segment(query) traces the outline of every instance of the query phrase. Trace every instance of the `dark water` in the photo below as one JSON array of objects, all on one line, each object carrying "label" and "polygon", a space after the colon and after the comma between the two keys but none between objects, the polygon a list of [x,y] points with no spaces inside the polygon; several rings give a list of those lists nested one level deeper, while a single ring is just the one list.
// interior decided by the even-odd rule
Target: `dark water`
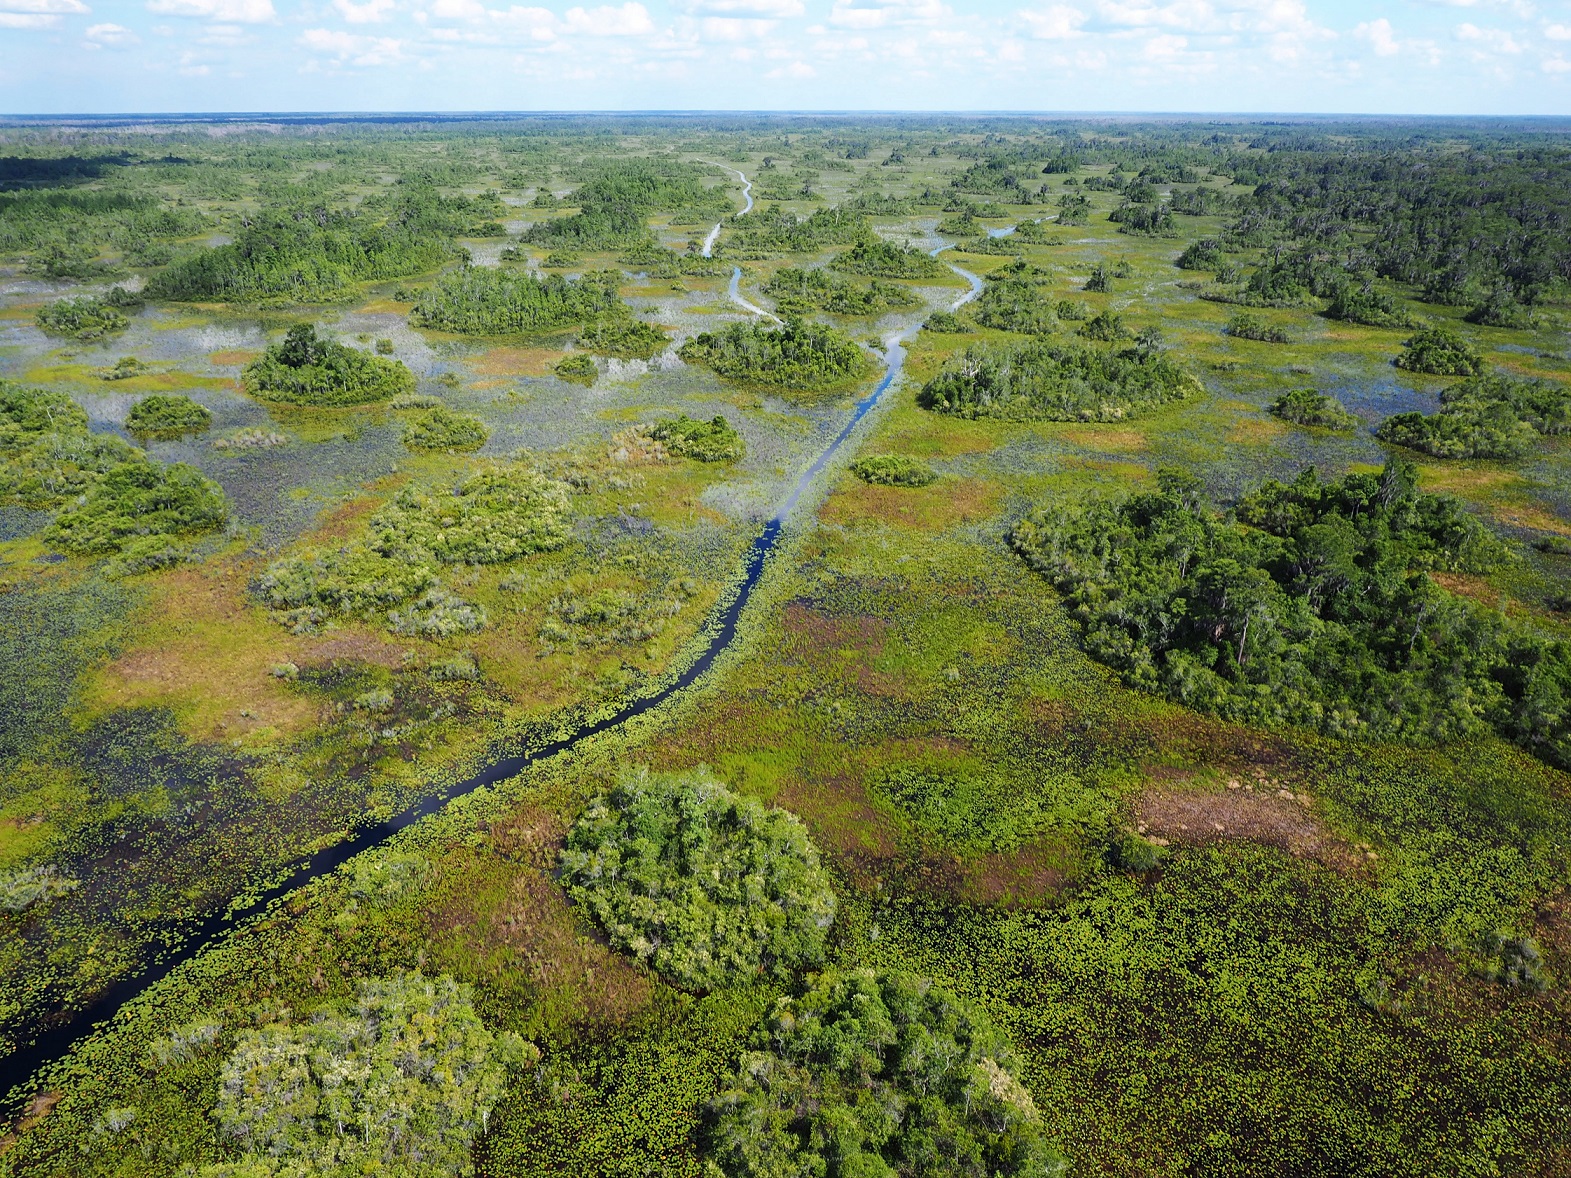
[{"label": "dark water", "polygon": [[[497,758],[473,776],[430,793],[386,821],[354,830],[340,841],[297,862],[280,881],[242,905],[213,913],[190,927],[182,942],[169,951],[149,950],[136,969],[69,1018],[46,1029],[3,1060],[3,1073],[7,1082],[6,1110],[17,1114],[33,1093],[37,1073],[58,1061],[127,1003],[240,925],[264,913],[272,904],[363,852],[378,847],[409,826],[444,809],[450,802],[518,775],[531,765],[564,752],[586,739],[618,727],[653,710],[699,680],[734,640],[739,620],[782,536],[786,521],[807,489],[899,375],[905,355],[901,342],[916,326],[888,339],[885,373],[873,391],[857,403],[843,429],[799,478],[788,497],[766,523],[748,551],[739,588],[706,624],[707,643],[692,664],[647,695],[630,702],[613,714],[583,726],[557,740]],[[954,306],[974,298],[982,285],[976,277],[956,268],[973,286]]]}]

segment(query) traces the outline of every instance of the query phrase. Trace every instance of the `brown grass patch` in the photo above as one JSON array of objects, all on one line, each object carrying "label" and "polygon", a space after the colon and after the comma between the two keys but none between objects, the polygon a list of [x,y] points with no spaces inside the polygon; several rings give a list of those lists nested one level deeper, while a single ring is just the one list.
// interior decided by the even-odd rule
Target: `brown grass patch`
[{"label": "brown grass patch", "polygon": [[1522,483],[1521,477],[1513,472],[1494,469],[1482,469],[1456,465],[1419,465],[1419,484],[1423,490],[1433,492],[1447,492],[1465,496],[1474,495],[1497,494]]},{"label": "brown grass patch", "polygon": [[1313,815],[1308,796],[1263,779],[1263,775],[1255,778],[1234,778],[1238,785],[1215,792],[1158,786],[1137,797],[1133,811],[1141,834],[1174,843],[1203,846],[1236,841],[1253,842],[1278,848],[1344,872],[1358,869],[1366,860],[1360,852],[1323,827]]},{"label": "brown grass patch", "polygon": [[823,522],[845,526],[873,520],[925,531],[940,531],[991,516],[1001,489],[995,484],[976,479],[942,479],[926,488],[885,487],[848,481],[827,499],[819,514]]},{"label": "brown grass patch", "polygon": [[1504,523],[1538,531],[1571,536],[1571,524],[1562,519],[1546,506],[1538,503],[1526,503],[1496,506],[1491,509],[1493,515]]},{"label": "brown grass patch", "polygon": [[1150,440],[1145,434],[1135,429],[1105,426],[1092,426],[1063,431],[1062,438],[1094,450],[1121,453],[1144,451],[1149,448]]},{"label": "brown grass patch", "polygon": [[1255,417],[1237,419],[1232,425],[1226,439],[1229,443],[1239,444],[1260,443],[1273,441],[1282,437],[1289,432],[1289,426],[1273,417]]},{"label": "brown grass patch", "polygon": [[245,599],[245,586],[253,569],[239,565],[225,568],[171,570],[153,581],[153,595],[144,612],[138,643],[89,677],[85,697],[93,711],[136,706],[169,706],[190,734],[199,738],[235,738],[266,730],[291,734],[316,722],[317,705],[290,690],[270,673],[272,665],[305,659],[308,647],[273,623]]},{"label": "brown grass patch", "polygon": [[1436,583],[1452,593],[1478,602],[1492,609],[1497,608],[1505,595],[1489,583],[1487,579],[1474,575],[1430,571],[1429,576]]},{"label": "brown grass patch", "polygon": [[235,349],[216,351],[208,355],[209,362],[216,366],[243,366],[258,358],[262,354],[254,350]]},{"label": "brown grass patch", "polygon": [[516,375],[544,376],[562,356],[562,352],[557,349],[500,346],[488,349],[484,352],[467,360],[467,364],[477,375],[500,377]]}]

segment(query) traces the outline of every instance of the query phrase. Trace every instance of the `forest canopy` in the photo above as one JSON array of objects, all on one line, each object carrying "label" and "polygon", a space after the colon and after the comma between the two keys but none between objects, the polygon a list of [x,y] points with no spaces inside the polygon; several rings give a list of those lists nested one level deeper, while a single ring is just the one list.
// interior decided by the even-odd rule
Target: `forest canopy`
[{"label": "forest canopy", "polygon": [[594,800],[570,831],[561,857],[562,879],[572,899],[592,916],[618,948],[629,952],[680,986],[704,990],[743,983],[758,977],[784,978],[821,960],[826,933],[835,916],[835,894],[802,822],[792,814],[737,795],[703,770],[673,775],[651,775],[641,770],[627,774],[610,792]]},{"label": "forest canopy", "polygon": [[701,332],[684,343],[677,354],[686,362],[704,365],[732,381],[798,392],[818,392],[845,386],[863,377],[871,365],[860,347],[836,328],[791,316],[778,328],[752,323],[736,323],[719,332]]},{"label": "forest canopy", "polygon": [[448,272],[421,294],[409,317],[416,326],[471,335],[500,335],[537,332],[590,321],[607,314],[626,310],[617,295],[617,276],[612,272],[593,273],[573,281],[556,274],[540,277],[527,271],[471,266]]}]

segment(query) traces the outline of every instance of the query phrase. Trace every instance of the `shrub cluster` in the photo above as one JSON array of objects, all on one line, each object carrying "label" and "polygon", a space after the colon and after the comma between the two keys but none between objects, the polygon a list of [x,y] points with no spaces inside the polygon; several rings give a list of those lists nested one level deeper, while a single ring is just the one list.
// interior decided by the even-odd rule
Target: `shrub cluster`
[{"label": "shrub cluster", "polygon": [[416,326],[463,334],[489,336],[539,332],[582,323],[627,309],[617,295],[617,277],[614,272],[591,273],[573,281],[555,274],[542,277],[522,270],[471,266],[447,272],[436,283],[422,292],[409,317]]},{"label": "shrub cluster", "polygon": [[308,1021],[275,1023],[243,1032],[221,1070],[215,1119],[221,1136],[242,1151],[242,1162],[210,1164],[201,1171],[202,1178],[250,1178],[261,1175],[398,1173],[416,1178],[440,1178],[472,1172],[470,1149],[504,1090],[508,1066],[529,1063],[539,1052],[513,1034],[492,1035],[475,1012],[471,988],[445,976],[429,979],[412,973],[359,980],[355,999],[318,1007]]},{"label": "shrub cluster", "polygon": [[851,472],[866,483],[875,485],[917,487],[929,486],[938,479],[938,475],[928,464],[917,458],[898,455],[874,455],[858,459],[850,465]]},{"label": "shrub cluster", "polygon": [[600,355],[628,358],[649,358],[662,352],[669,344],[669,338],[659,327],[626,315],[611,315],[597,321],[578,335],[578,346]]},{"label": "shrub cluster", "polygon": [[800,997],[782,999],[709,1105],[711,1158],[727,1178],[777,1178],[782,1175],[944,1176],[948,1178],[1059,1178],[1069,1166],[1045,1135],[1034,1101],[1019,1079],[1019,1063],[1007,1039],[979,1008],[929,980],[893,971],[856,970],[823,972]]},{"label": "shrub cluster", "polygon": [[119,308],[138,303],[134,296],[117,295],[121,288],[114,288],[105,296],[85,296],[62,299],[40,308],[35,315],[35,321],[42,330],[49,334],[90,341],[123,331],[129,326],[129,319]]},{"label": "shrub cluster", "polygon": [[1333,295],[1325,314],[1329,318],[1373,326],[1409,328],[1417,325],[1412,315],[1398,303],[1390,292],[1374,285],[1372,281],[1346,283]]},{"label": "shrub cluster", "polygon": [[678,775],[628,774],[610,793],[595,800],[570,831],[561,859],[562,877],[570,895],[604,928],[613,943],[680,985],[702,990],[743,983],[760,976],[784,978],[801,966],[821,961],[826,933],[836,911],[831,883],[799,818],[736,795],[702,770]]},{"label": "shrub cluster", "polygon": [[128,412],[125,425],[128,431],[136,435],[154,438],[173,438],[189,432],[197,432],[207,429],[212,422],[212,414],[208,409],[186,396],[174,394],[153,394],[137,402]]},{"label": "shrub cluster", "polygon": [[1122,421],[1201,391],[1199,382],[1168,357],[1154,350],[1128,349],[1120,351],[1061,345],[1035,340],[1013,348],[970,348],[922,387],[916,399],[923,408],[969,418],[994,417],[1018,420]]},{"label": "shrub cluster", "polygon": [[1284,329],[1272,325],[1257,316],[1244,313],[1240,313],[1232,316],[1224,327],[1224,333],[1230,336],[1259,342],[1286,343],[1290,342],[1290,337]]},{"label": "shrub cluster", "polygon": [[844,280],[824,269],[783,268],[777,272],[763,290],[776,300],[781,313],[801,313],[815,310],[844,315],[874,315],[891,309],[912,307],[919,304],[917,297],[907,288],[876,280],[866,285]]},{"label": "shrub cluster", "polygon": [[1404,341],[1405,351],[1392,362],[1398,367],[1416,373],[1464,377],[1482,375],[1486,369],[1485,361],[1477,350],[1454,331],[1444,328],[1432,328],[1418,332]]},{"label": "shrub cluster", "polygon": [[568,355],[554,365],[553,370],[557,376],[567,380],[592,384],[598,376],[598,369],[592,356],[586,352],[576,352]]},{"label": "shrub cluster", "polygon": [[881,238],[874,237],[859,241],[850,248],[835,256],[829,265],[834,269],[845,272],[885,278],[918,279],[942,276],[946,271],[944,265],[918,248],[897,245]]},{"label": "shrub cluster", "polygon": [[1342,431],[1355,430],[1362,424],[1359,418],[1346,410],[1336,398],[1313,389],[1292,390],[1277,398],[1269,407],[1269,412],[1282,419],[1300,425]]},{"label": "shrub cluster", "polygon": [[414,391],[415,377],[402,362],[387,359],[349,347],[317,333],[314,325],[303,323],[291,327],[282,342],[269,348],[242,371],[243,386],[249,394],[265,401],[324,408],[345,407],[386,401]]},{"label": "shrub cluster", "polygon": [[562,547],[569,537],[569,491],[565,485],[520,467],[487,467],[471,473],[450,490],[405,489],[370,519],[368,537],[341,547],[292,556],[272,564],[255,585],[258,594],[283,623],[300,632],[315,630],[333,614],[384,620],[398,632],[437,636],[482,629],[487,620],[484,611],[448,593],[440,584],[439,569],[444,565],[501,563]]},{"label": "shrub cluster", "polygon": [[971,333],[974,329],[957,315],[953,312],[941,310],[932,313],[923,324],[922,330],[940,334],[964,334]]},{"label": "shrub cluster", "polygon": [[1380,439],[1443,458],[1521,458],[1533,448],[1540,435],[1557,435],[1571,432],[1571,389],[1557,382],[1518,379],[1501,376],[1476,376],[1451,386],[1441,392],[1442,408],[1438,414],[1402,413],[1386,419],[1375,432]]},{"label": "shrub cluster", "polygon": [[1055,311],[1053,303],[1042,287],[1026,277],[990,278],[976,304],[976,318],[981,325],[998,330],[1030,334],[1046,333],[1053,329]]},{"label": "shrub cluster", "polygon": [[445,407],[437,406],[420,412],[405,424],[402,436],[405,446],[413,451],[454,451],[467,452],[477,450],[488,440],[489,434],[483,423],[473,416],[457,413]]},{"label": "shrub cluster", "polygon": [[1031,566],[1049,575],[1066,594],[1085,628],[1086,647],[1133,684],[1229,719],[1268,726],[1299,725],[1341,735],[1410,741],[1457,740],[1494,730],[1558,764],[1571,762],[1571,645],[1546,639],[1438,587],[1426,570],[1486,571],[1500,558],[1500,544],[1454,498],[1417,492],[1412,469],[1393,462],[1379,475],[1353,475],[1328,483],[1307,469],[1291,485],[1269,480],[1242,498],[1230,519],[1207,507],[1192,476],[1164,470],[1158,492],[1071,508],[1041,507],[1015,528],[1012,541]]},{"label": "shrub cluster", "polygon": [[58,515],[43,536],[70,553],[93,555],[125,551],[145,558],[169,548],[170,538],[189,537],[224,527],[229,515],[223,490],[194,467],[181,463],[164,466],[141,458],[111,467],[87,492],[84,499]]},{"label": "shrub cluster", "polygon": [[649,431],[649,436],[664,443],[671,452],[703,462],[731,461],[741,458],[746,450],[744,440],[724,416],[718,415],[706,422],[689,418],[684,414],[676,418],[659,420]]},{"label": "shrub cluster", "polygon": [[740,382],[792,391],[821,391],[849,384],[865,375],[869,362],[855,342],[834,328],[790,316],[779,329],[755,323],[734,324],[720,332],[698,334],[683,344],[678,354],[685,362],[703,364],[726,378]]}]

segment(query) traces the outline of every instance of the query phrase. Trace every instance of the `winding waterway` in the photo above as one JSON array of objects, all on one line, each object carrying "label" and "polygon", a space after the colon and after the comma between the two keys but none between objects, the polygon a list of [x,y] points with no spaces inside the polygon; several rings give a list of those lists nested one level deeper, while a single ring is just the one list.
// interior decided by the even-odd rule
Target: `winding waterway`
[{"label": "winding waterway", "polygon": [[[863,419],[875,408],[901,372],[905,356],[904,343],[921,325],[915,323],[886,337],[884,357],[885,371],[873,390],[856,404],[844,427],[803,473],[748,549],[738,590],[706,623],[707,642],[692,663],[648,695],[629,702],[613,714],[587,724],[568,735],[522,752],[500,756],[471,777],[436,790],[384,821],[353,830],[341,840],[297,862],[272,887],[188,927],[179,943],[167,951],[149,950],[134,971],[102,992],[91,1004],[42,1032],[0,1062],[8,1081],[7,1112],[18,1113],[32,1093],[38,1071],[63,1059],[74,1047],[129,1002],[238,927],[264,914],[277,902],[358,855],[379,846],[418,821],[439,812],[455,800],[514,777],[533,765],[567,751],[586,739],[621,726],[661,706],[697,682],[735,640],[741,615],[748,605],[765,568],[799,502]],[[969,282],[970,289],[950,305],[953,311],[976,297],[983,287],[981,278],[952,264],[949,268]],[[930,251],[936,258],[948,245]],[[733,291],[739,279],[740,270],[733,277]]]}]

